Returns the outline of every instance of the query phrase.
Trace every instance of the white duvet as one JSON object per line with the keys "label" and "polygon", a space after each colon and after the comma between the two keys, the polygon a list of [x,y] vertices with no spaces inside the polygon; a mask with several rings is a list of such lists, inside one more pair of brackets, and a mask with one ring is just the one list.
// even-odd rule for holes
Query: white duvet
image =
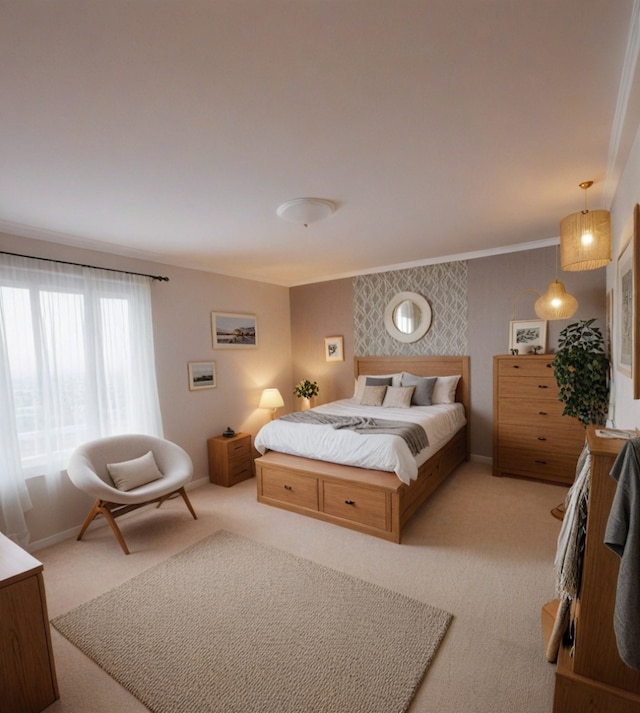
{"label": "white duvet", "polygon": [[277,419],[262,427],[255,439],[255,447],[263,455],[269,450],[320,460],[378,470],[395,472],[402,482],[408,484],[417,477],[419,467],[466,424],[464,408],[460,403],[404,408],[363,407],[354,399],[344,399],[319,406],[314,409],[319,412],[344,416],[364,416],[388,420],[406,421],[420,424],[426,431],[429,445],[414,457],[404,439],[400,436],[381,434],[360,434],[347,428],[335,429],[330,425],[304,424]]}

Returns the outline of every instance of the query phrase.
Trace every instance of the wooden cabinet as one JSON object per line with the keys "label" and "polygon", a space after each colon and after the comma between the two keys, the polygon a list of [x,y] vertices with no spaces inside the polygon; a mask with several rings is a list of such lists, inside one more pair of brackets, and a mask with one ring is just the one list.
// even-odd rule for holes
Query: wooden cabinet
{"label": "wooden cabinet", "polygon": [[574,603],[573,610],[575,638],[573,645],[566,643],[561,646],[558,657],[553,713],[640,713],[640,672],[627,667],[619,656],[613,625],[614,610],[620,558],[604,544],[604,534],[617,483],[610,475],[611,467],[624,441],[596,437],[594,427],[587,427],[587,440],[591,455],[591,480],[588,508],[587,527],[580,596]]}
{"label": "wooden cabinet", "polygon": [[558,388],[552,367],[553,355],[525,355],[521,356],[494,356],[493,466],[493,474],[499,476],[512,475],[532,478],[570,485],[574,479],[577,460],[584,444],[585,430],[578,420],[561,415],[565,406],[558,398]]}
{"label": "wooden cabinet", "polygon": [[46,708],[58,698],[58,692],[50,633],[41,563],[3,535],[0,535],[0,709],[17,713],[38,713]]}
{"label": "wooden cabinet", "polygon": [[229,438],[222,436],[213,437],[208,440],[209,474],[211,482],[227,487],[231,486],[253,476],[253,455],[250,434],[239,433]]}

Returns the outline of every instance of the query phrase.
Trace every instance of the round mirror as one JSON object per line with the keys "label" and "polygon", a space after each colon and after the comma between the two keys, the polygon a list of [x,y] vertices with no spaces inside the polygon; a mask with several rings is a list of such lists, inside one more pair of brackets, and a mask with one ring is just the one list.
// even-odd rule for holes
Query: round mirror
{"label": "round mirror", "polygon": [[384,316],[385,326],[390,335],[402,342],[412,342],[416,341],[426,334],[431,324],[431,309],[426,299],[417,293],[407,292],[400,292],[387,305]]}

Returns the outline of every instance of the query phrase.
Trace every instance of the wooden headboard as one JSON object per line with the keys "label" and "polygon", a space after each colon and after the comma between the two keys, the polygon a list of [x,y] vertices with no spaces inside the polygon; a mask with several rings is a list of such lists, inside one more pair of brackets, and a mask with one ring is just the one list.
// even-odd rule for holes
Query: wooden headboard
{"label": "wooden headboard", "polygon": [[360,375],[390,374],[405,371],[418,376],[437,376],[460,375],[456,393],[456,400],[464,405],[467,419],[469,422],[470,414],[470,356],[371,356],[369,357],[354,357],[354,373],[356,378]]}

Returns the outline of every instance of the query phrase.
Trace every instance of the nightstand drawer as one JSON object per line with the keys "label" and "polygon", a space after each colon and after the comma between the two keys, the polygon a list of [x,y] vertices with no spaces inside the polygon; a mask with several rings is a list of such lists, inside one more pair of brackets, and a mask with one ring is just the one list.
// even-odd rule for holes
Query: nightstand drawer
{"label": "nightstand drawer", "polygon": [[339,517],[383,530],[391,530],[389,497],[386,493],[352,485],[346,485],[325,481],[323,481],[323,512],[335,517]]}
{"label": "nightstand drawer", "polygon": [[263,473],[262,482],[262,496],[282,502],[318,511],[318,486],[317,479],[283,470],[270,470]]}
{"label": "nightstand drawer", "polygon": [[249,457],[251,453],[251,438],[247,435],[246,437],[242,437],[237,440],[230,440],[227,446],[227,455],[230,460],[241,459],[245,459]]}

